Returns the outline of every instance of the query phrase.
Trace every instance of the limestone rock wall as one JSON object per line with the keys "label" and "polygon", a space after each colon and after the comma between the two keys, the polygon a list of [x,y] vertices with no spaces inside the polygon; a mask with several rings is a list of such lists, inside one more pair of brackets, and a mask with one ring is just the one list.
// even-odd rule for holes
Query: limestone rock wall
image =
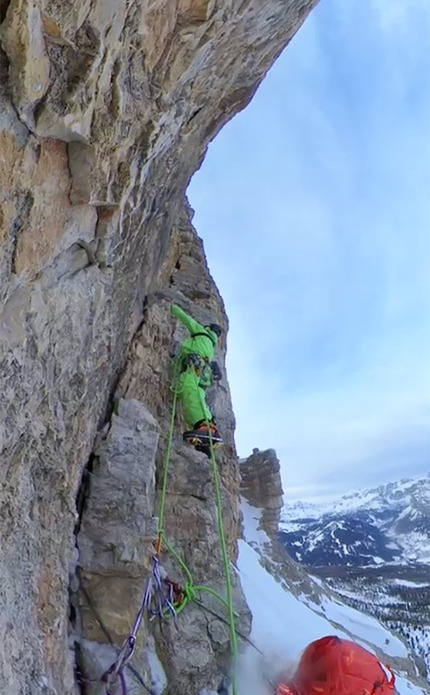
{"label": "limestone rock wall", "polygon": [[260,525],[270,538],[274,539],[278,538],[280,515],[283,505],[283,492],[280,471],[280,464],[275,451],[271,449],[263,451],[255,449],[252,455],[245,460],[241,462],[240,468],[241,480],[241,493],[252,506],[261,510]]}
{"label": "limestone rock wall", "polygon": [[[148,573],[151,565],[150,545],[155,494],[155,457],[158,441],[158,425],[144,405],[137,401],[119,401],[108,430],[98,443],[89,475],[87,497],[83,501],[82,517],[78,537],[77,553],[78,573],[71,583],[72,601],[75,611],[74,628],[80,668],[78,679],[86,691],[101,692],[100,683],[95,682],[90,689],[91,679],[99,679],[117,656],[104,631],[108,630],[111,639],[119,644],[128,635],[142,600],[142,576]],[[145,664],[143,649],[146,645],[146,640],[139,640],[136,654]],[[98,616],[102,617],[102,624],[98,622]]]}
{"label": "limestone rock wall", "polygon": [[[105,489],[103,466],[110,460],[106,453],[95,456],[96,432],[119,426],[112,416],[121,399],[137,401],[157,420],[160,446],[141,467],[158,467],[166,435],[169,389],[168,365],[171,346],[180,336],[168,321],[166,303],[148,304],[147,297],[155,288],[166,287],[194,305],[199,317],[222,313],[222,305],[199,261],[204,253],[189,225],[190,213],[183,195],[190,178],[201,162],[208,143],[231,116],[247,104],[265,73],[317,0],[114,0],[73,0],[1,0],[0,9],[0,457],[2,484],[0,494],[0,691],[21,695],[70,695],[85,691],[75,680],[75,609],[68,604],[76,566],[76,531],[82,530],[82,569],[90,581],[105,566],[93,553],[104,553],[102,540],[88,533],[102,517],[110,528],[107,513],[87,498],[89,519],[80,518],[76,503],[85,466],[91,461],[86,477],[101,475],[94,489]],[[232,512],[227,519],[229,546],[234,557],[238,482],[233,440],[234,421],[226,382],[216,392],[214,404],[228,444],[221,460],[226,500],[230,494]],[[130,539],[130,547],[115,550],[114,572],[123,573],[122,561],[131,553],[127,572],[144,572],[140,551]],[[90,641],[96,639],[79,600],[77,610],[83,610],[82,628]],[[190,692],[197,683],[190,674],[187,683]],[[150,507],[150,495],[139,513]],[[141,414],[151,431],[149,416]]]}
{"label": "limestone rock wall", "polygon": [[[203,323],[217,320],[226,330],[227,322],[222,301],[207,268],[202,245],[191,225],[191,210],[185,204],[179,222],[173,233],[168,267],[174,268],[168,279],[163,278],[164,299],[149,298],[144,321],[133,339],[126,366],[117,387],[115,411],[106,432],[99,439],[89,474],[89,483],[77,539],[79,576],[85,591],[76,588],[77,617],[74,637],[78,646],[82,681],[92,684],[89,694],[100,695],[100,685],[94,683],[113,660],[114,654],[88,602],[87,591],[117,647],[127,637],[138,609],[155,547],[154,518],[158,511],[153,488],[160,485],[173,398],[171,389],[173,373],[171,355],[188,332],[171,317],[170,302],[176,301]],[[212,470],[208,457],[182,444],[183,423],[178,407],[168,481],[165,523],[166,537],[191,570],[195,585],[205,585],[225,596],[225,577],[220,547]],[[146,623],[140,633],[134,664],[150,684],[151,670],[144,654],[155,648],[168,676],[165,695],[194,695],[207,686],[219,690],[229,674],[230,649],[226,610],[212,597],[203,593],[202,598],[210,613],[196,605],[189,605],[177,621],[153,626]],[[225,449],[217,453],[222,486],[223,520],[231,558],[235,559],[239,520],[239,471],[233,438],[234,423],[226,377],[208,394],[226,443]],[[250,630],[250,617],[237,579],[234,586],[235,609],[240,615],[238,626],[244,634]],[[183,584],[186,578],[170,552],[164,552],[161,559],[163,568],[173,580]],[[146,692],[139,688],[132,674],[127,674],[128,685],[137,694]],[[217,357],[224,372],[225,342],[221,341]]]}

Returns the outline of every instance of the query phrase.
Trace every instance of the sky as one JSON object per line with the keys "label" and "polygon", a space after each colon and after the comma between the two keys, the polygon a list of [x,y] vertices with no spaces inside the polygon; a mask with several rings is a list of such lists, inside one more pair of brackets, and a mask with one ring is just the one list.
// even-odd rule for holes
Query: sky
{"label": "sky", "polygon": [[203,239],[211,271],[224,298],[230,322],[227,367],[237,424],[236,440],[240,457],[249,456],[253,447],[277,449],[286,497],[297,498],[337,493],[401,478],[425,475],[430,469],[430,2],[422,0],[322,0],[264,79],[250,105],[227,124],[210,146],[205,161],[190,183],[188,194],[195,213],[194,224]]}

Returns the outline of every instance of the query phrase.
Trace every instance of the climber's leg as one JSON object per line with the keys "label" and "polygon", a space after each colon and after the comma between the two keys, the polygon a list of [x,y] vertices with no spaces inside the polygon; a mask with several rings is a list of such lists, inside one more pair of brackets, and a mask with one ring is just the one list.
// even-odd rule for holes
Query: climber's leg
{"label": "climber's leg", "polygon": [[211,411],[207,405],[204,390],[199,387],[200,379],[194,368],[190,367],[180,375],[178,387],[179,396],[181,400],[183,413],[186,422],[189,427],[193,428],[195,424],[201,421],[212,420],[212,415]]}
{"label": "climber's leg", "polygon": [[[182,404],[184,418],[191,429],[185,432],[183,436],[184,440],[193,445],[209,445],[211,439],[214,446],[222,444],[222,440],[217,430],[212,413],[206,402],[205,391],[200,386],[200,376],[193,367],[188,367],[180,376],[178,387],[179,394]],[[208,429],[207,422],[209,422],[210,428],[210,435]]]}

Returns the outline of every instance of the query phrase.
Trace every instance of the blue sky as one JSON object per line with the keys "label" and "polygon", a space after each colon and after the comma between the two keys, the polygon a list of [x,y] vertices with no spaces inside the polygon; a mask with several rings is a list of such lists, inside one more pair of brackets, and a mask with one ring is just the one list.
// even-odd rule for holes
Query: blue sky
{"label": "blue sky", "polygon": [[230,320],[227,367],[237,421],[236,439],[240,456],[247,456],[254,446],[275,448],[281,461],[285,494],[297,497],[337,492],[407,476],[425,474],[430,468],[430,7],[428,0],[322,0],[268,74],[249,107],[230,122],[211,145],[204,163],[192,180],[188,196],[196,211],[194,222],[205,243],[210,268],[224,298]]}

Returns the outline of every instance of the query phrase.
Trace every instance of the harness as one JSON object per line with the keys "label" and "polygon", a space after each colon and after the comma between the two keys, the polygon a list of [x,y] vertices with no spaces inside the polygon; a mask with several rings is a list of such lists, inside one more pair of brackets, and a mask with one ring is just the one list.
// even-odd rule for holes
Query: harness
{"label": "harness", "polygon": [[191,338],[194,338],[202,336],[209,338],[215,348],[216,344],[216,342],[212,336],[207,332],[196,332],[198,333],[191,334]]}
{"label": "harness", "polygon": [[202,369],[209,364],[209,359],[200,355],[196,353],[189,353],[182,358],[181,365],[181,372],[185,371],[189,366],[193,366],[196,370]]}
{"label": "harness", "polygon": [[[180,372],[186,371],[188,367],[193,366],[197,373],[200,374],[210,362],[209,358],[202,356],[197,353],[189,353],[184,356],[181,360],[180,365]],[[212,343],[215,348],[216,342],[209,333],[205,332],[199,332],[191,334],[191,338],[195,338],[200,336],[208,338]]]}
{"label": "harness", "polygon": [[187,354],[181,361],[180,366],[180,373],[186,372],[190,367],[194,370],[199,380],[199,387],[205,391],[211,384],[211,378],[208,372],[212,373],[211,367],[209,359],[201,356],[196,353]]}
{"label": "harness", "polygon": [[[185,371],[191,366],[194,368],[198,376],[202,376],[204,383],[207,368],[210,367],[212,377],[209,380],[207,384],[203,383],[198,384],[204,389],[210,385],[211,380],[216,381],[220,381],[222,378],[222,373],[218,364],[216,361],[210,361],[209,357],[204,357],[197,353],[189,353],[183,357],[180,363],[180,371],[181,373]],[[208,332],[199,332],[190,335],[193,340],[196,337],[201,336],[209,338],[215,349],[216,345],[216,340],[214,340]]]}

